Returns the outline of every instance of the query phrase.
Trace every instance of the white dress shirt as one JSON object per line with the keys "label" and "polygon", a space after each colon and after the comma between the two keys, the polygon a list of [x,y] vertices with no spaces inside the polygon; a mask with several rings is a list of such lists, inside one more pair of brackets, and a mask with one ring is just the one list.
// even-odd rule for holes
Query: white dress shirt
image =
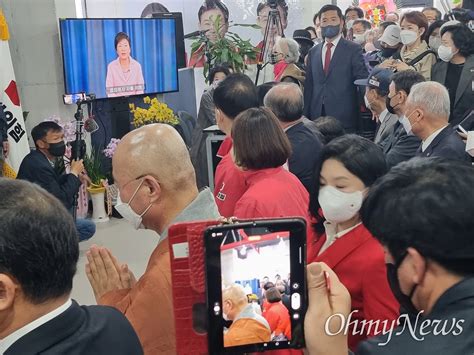
{"label": "white dress shirt", "polygon": [[63,305],[46,314],[30,323],[15,331],[9,335],[5,338],[0,340],[0,354],[2,354],[12,345],[17,341],[29,333],[63,313],[72,305],[71,299],[68,299]]}
{"label": "white dress shirt", "polygon": [[355,225],[354,226],[344,230],[337,233],[336,230],[337,225],[335,224],[330,223],[329,221],[325,221],[324,224],[326,235],[326,240],[322,247],[321,248],[318,255],[320,255],[328,248],[338,239],[342,237],[357,227],[363,223],[361,222]]}
{"label": "white dress shirt", "polygon": [[445,126],[431,134],[427,139],[422,142],[422,152],[424,152],[429,146],[441,131],[447,127],[449,125],[447,125]]}
{"label": "white dress shirt", "polygon": [[[334,54],[336,48],[339,42],[342,37],[342,34],[340,34],[331,42],[333,45],[331,48],[331,61]],[[330,42],[326,40],[325,39],[322,50],[322,60],[323,66],[324,68],[325,57],[327,49],[327,44]]]}

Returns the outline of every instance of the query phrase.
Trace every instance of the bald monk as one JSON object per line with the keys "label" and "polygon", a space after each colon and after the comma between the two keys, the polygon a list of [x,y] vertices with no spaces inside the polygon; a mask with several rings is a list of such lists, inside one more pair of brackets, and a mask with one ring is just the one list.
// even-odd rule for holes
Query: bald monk
{"label": "bald monk", "polygon": [[224,335],[224,346],[228,347],[267,342],[271,341],[271,332],[269,324],[262,316],[257,314],[253,306],[248,301],[245,291],[241,285],[235,284],[227,287],[222,291],[223,303],[223,309],[224,317],[233,321],[227,332]]}
{"label": "bald monk", "polygon": [[93,289],[98,304],[116,307],[128,318],[139,337],[145,354],[176,354],[171,282],[170,259],[168,248],[167,231],[170,226],[177,222],[211,219],[220,217],[212,194],[208,188],[198,193],[194,170],[185,144],[175,129],[167,125],[154,124],[142,127],[127,134],[120,142],[113,157],[113,176],[119,191],[117,210],[137,229],[143,227],[154,230],[158,235],[158,245],[151,255],[147,268],[143,276],[137,282],[127,266],[118,262],[108,249],[92,246],[87,255],[86,273]]}

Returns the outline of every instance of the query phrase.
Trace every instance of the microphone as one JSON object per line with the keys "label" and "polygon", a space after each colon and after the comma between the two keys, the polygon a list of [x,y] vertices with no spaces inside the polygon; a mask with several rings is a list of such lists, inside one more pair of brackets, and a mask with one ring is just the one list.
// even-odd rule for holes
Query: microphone
{"label": "microphone", "polygon": [[200,31],[200,30],[189,33],[185,35],[184,34],[184,39],[187,39],[200,36],[203,35],[209,31],[209,28],[208,30],[202,31]]}

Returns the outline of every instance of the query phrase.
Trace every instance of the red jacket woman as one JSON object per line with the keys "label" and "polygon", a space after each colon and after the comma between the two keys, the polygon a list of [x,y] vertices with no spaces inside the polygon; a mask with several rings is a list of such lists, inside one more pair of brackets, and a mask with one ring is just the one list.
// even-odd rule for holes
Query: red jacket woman
{"label": "red jacket woman", "polygon": [[383,321],[387,321],[386,331],[398,316],[399,306],[388,284],[383,247],[379,243],[361,223],[359,212],[366,191],[387,169],[383,154],[375,144],[366,139],[353,135],[347,135],[334,140],[324,147],[321,160],[323,164],[317,170],[315,176],[319,177],[310,199],[310,211],[315,221],[314,232],[308,235],[308,263],[316,261],[328,263],[351,294],[352,304],[351,318],[346,320],[350,348],[354,351],[360,341],[384,331]]}
{"label": "red jacket woman", "polygon": [[291,339],[291,325],[289,312],[287,308],[285,307],[281,301],[281,297],[280,293],[276,287],[272,287],[266,291],[265,295],[268,302],[268,306],[264,311],[262,315],[267,321],[269,323],[272,337],[272,340],[279,340],[279,341]]}

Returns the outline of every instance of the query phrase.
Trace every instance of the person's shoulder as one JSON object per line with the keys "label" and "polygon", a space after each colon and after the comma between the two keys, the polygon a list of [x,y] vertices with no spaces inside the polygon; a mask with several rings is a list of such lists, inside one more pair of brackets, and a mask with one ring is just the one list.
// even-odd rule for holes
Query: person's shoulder
{"label": "person's shoulder", "polygon": [[116,58],[114,59],[108,63],[108,69],[119,66],[119,60],[120,59]]}
{"label": "person's shoulder", "polygon": [[131,66],[140,67],[141,69],[141,65],[137,60],[130,56],[130,60]]}
{"label": "person's shoulder", "polygon": [[344,46],[353,51],[361,51],[362,53],[362,46],[352,41],[350,41],[344,38],[341,38],[339,42],[342,46]]}

